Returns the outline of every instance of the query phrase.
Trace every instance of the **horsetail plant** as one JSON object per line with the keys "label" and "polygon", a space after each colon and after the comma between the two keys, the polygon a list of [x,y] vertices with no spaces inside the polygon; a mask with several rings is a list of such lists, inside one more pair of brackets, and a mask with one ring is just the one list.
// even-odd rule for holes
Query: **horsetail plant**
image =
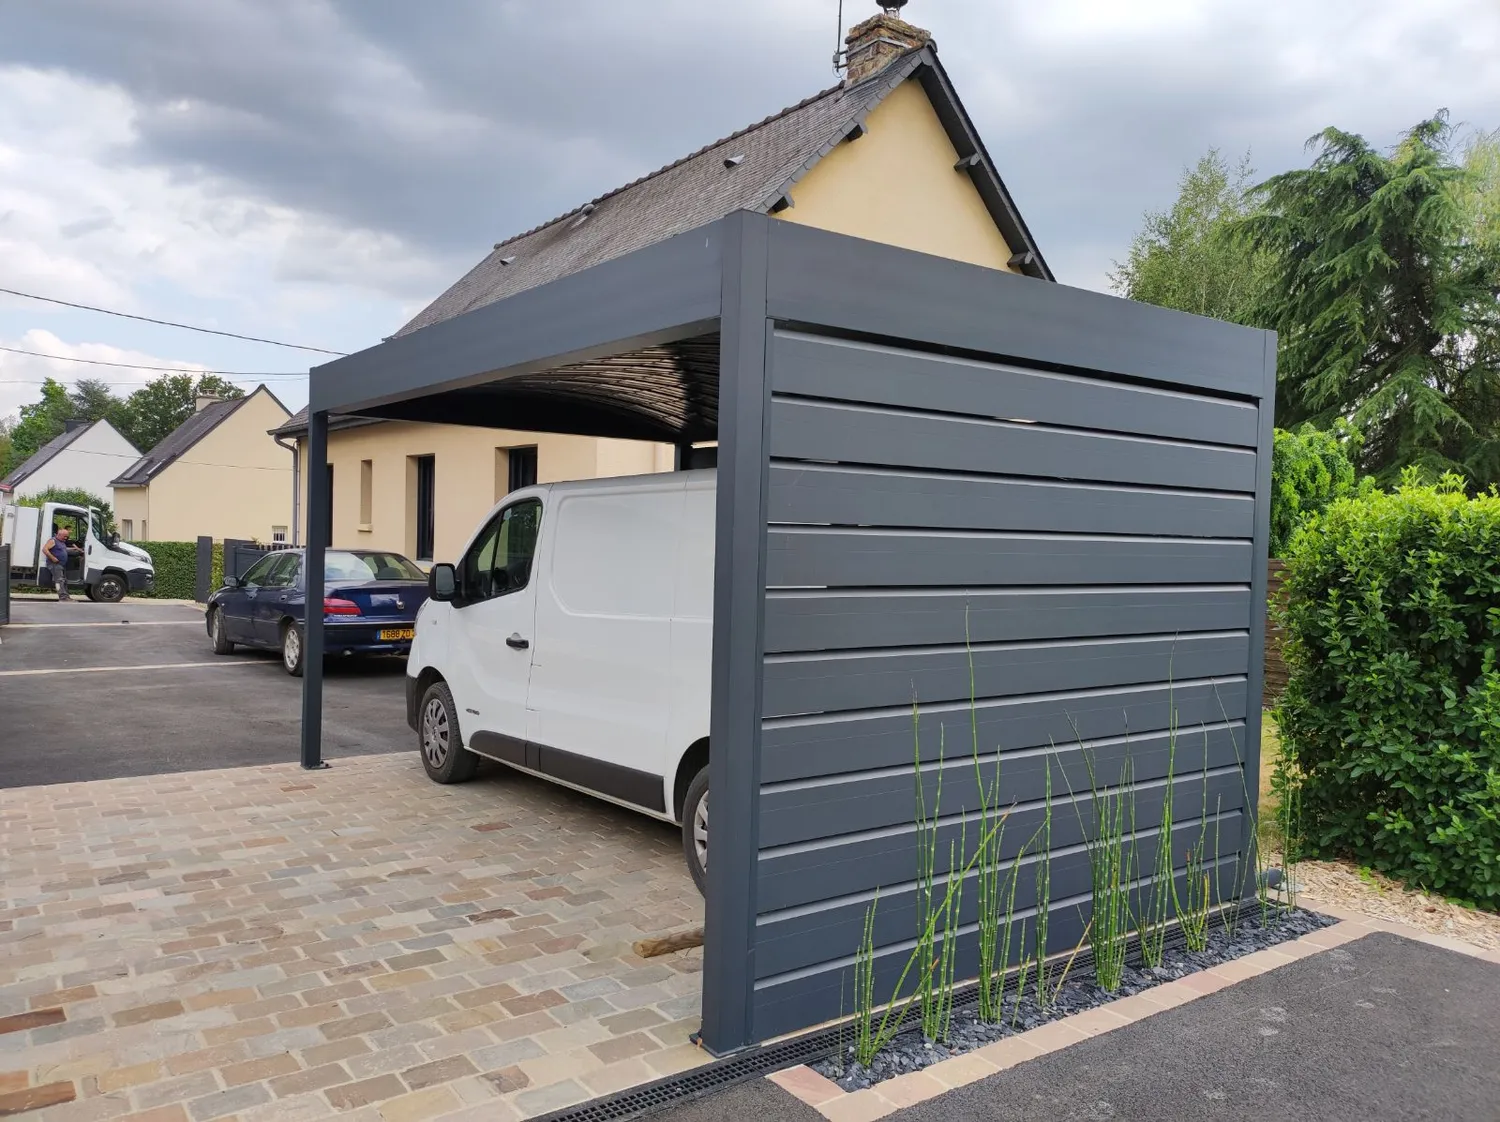
{"label": "horsetail plant", "polygon": [[978,1017],[986,1023],[997,1023],[1002,1013],[1003,973],[1008,968],[1019,856],[1011,867],[1008,886],[1002,875],[1004,825],[993,831],[991,827],[999,808],[1001,761],[1000,750],[996,749],[993,779],[987,784],[983,771],[977,720],[976,684],[969,626],[969,612],[966,606],[965,620],[966,648],[968,658],[972,749],[979,803],[980,845],[977,857],[977,925],[979,964],[977,984]]}
{"label": "horsetail plant", "polygon": [[1131,924],[1130,889],[1132,878],[1126,846],[1127,807],[1132,825],[1134,818],[1134,786],[1132,765],[1128,753],[1123,763],[1119,785],[1113,789],[1100,789],[1092,752],[1084,751],[1084,759],[1091,785],[1093,829],[1085,828],[1079,811],[1080,822],[1090,863],[1092,912],[1086,931],[1093,954],[1096,981],[1107,992],[1116,993],[1122,981]]}
{"label": "horsetail plant", "polygon": [[1038,1005],[1044,1010],[1051,1008],[1052,994],[1050,986],[1051,968],[1047,958],[1049,938],[1051,890],[1051,832],[1053,807],[1051,769],[1051,755],[1045,757],[1044,808],[1036,876],[1036,902],[1035,943],[1036,965],[1035,991]]}
{"label": "horsetail plant", "polygon": [[1174,817],[1175,763],[1177,735],[1177,713],[1171,696],[1169,683],[1168,761],[1161,822],[1156,841],[1152,879],[1139,924],[1138,939],[1142,961],[1149,968],[1159,968],[1164,961],[1167,932],[1172,918],[1172,896],[1175,880],[1175,857],[1173,845]]}
{"label": "horsetail plant", "polygon": [[1206,948],[1213,897],[1213,890],[1207,853],[1209,748],[1206,729],[1204,735],[1204,759],[1202,777],[1202,795],[1200,805],[1200,829],[1197,844],[1187,850],[1183,892],[1179,894],[1174,877],[1173,889],[1174,905],[1187,948],[1198,953]]}

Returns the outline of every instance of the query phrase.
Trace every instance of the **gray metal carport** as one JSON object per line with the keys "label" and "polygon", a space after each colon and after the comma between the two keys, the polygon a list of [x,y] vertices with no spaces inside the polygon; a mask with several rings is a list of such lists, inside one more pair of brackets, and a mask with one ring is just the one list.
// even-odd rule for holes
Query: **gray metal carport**
{"label": "gray metal carport", "polygon": [[[831,1019],[852,1007],[846,976],[876,889],[877,992],[888,992],[911,944],[914,911],[913,702],[925,782],[936,782],[942,729],[949,748],[941,843],[975,840],[970,698],[982,751],[1002,750],[1002,803],[1014,807],[1007,860],[1039,821],[1044,765],[1086,785],[1080,737],[1109,776],[1130,750],[1141,832],[1159,825],[1173,723],[1193,733],[1175,763],[1179,855],[1211,814],[1228,884],[1249,861],[1258,758],[1274,370],[1274,335],[737,212],[715,223],[317,368],[312,375],[309,463],[325,460],[329,412],[676,442],[719,440],[710,778],[714,833],[706,928],[702,1038],[718,1054]],[[1090,873],[1077,818],[1063,812],[1053,826],[1051,950],[1074,945],[1084,926]],[[322,619],[308,614],[303,766],[320,763]],[[327,473],[309,471],[308,549],[327,548]],[[966,894],[959,976],[976,973],[973,892]],[[321,565],[309,565],[309,603],[321,599]],[[1020,907],[1034,903],[1035,887],[1023,879]]]}

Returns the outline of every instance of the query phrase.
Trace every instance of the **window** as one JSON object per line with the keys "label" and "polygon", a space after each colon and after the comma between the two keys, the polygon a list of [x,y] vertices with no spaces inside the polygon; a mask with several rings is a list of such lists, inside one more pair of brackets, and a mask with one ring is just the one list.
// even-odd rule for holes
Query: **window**
{"label": "window", "polygon": [[129,542],[134,540],[133,520],[129,519],[123,519],[121,524],[122,526],[122,537]]}
{"label": "window", "polygon": [[356,552],[342,551],[331,551],[325,555],[325,581],[412,581],[425,583],[427,578],[417,566],[401,555],[385,551]]}
{"label": "window", "polygon": [[362,460],[360,468],[360,491],[359,530],[368,531],[372,530],[373,516],[373,460]]}
{"label": "window", "polygon": [[147,521],[143,519],[140,525],[140,538],[137,540],[150,541],[147,528]]}
{"label": "window", "polygon": [[505,508],[484,530],[471,546],[461,565],[460,579],[465,601],[482,601],[524,589],[528,584],[540,526],[542,507],[539,501],[527,500]]}
{"label": "window", "polygon": [[262,582],[262,588],[290,588],[296,583],[300,564],[300,554],[288,551],[281,551],[270,555],[274,560],[271,568]]}
{"label": "window", "polygon": [[[272,526],[271,540],[273,544],[285,544],[287,540],[287,526]],[[127,528],[130,523],[126,522]]]}
{"label": "window", "polygon": [[260,587],[265,583],[271,571],[278,561],[282,560],[284,555],[272,553],[261,557],[245,574],[242,580],[242,584],[248,587]]}
{"label": "window", "polygon": [[408,459],[412,501],[411,506],[413,522],[408,538],[408,547],[418,561],[432,561],[434,557],[435,517],[435,455],[414,456]]}
{"label": "window", "polygon": [[538,451],[536,447],[530,447],[508,449],[508,493],[526,487],[535,485],[537,481]]}

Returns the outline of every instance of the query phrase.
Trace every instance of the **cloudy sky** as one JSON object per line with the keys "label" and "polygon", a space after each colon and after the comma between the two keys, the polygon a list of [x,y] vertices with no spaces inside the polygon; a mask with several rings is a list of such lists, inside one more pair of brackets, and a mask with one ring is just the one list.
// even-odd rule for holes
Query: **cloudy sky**
{"label": "cloudy sky", "polygon": [[[390,333],[502,239],[829,85],[837,0],[59,0],[6,0],[0,7],[0,287],[341,351],[360,350]],[[1263,174],[1304,163],[1303,139],[1331,123],[1384,143],[1441,106],[1474,127],[1500,127],[1500,7],[1492,0],[1055,0],[912,0],[906,18],[933,31],[948,69],[1058,278],[1101,290],[1146,209],[1169,205],[1180,171],[1211,146],[1250,154]],[[0,296],[0,346],[112,362],[259,373],[304,372],[317,355],[205,336]],[[150,374],[0,353],[0,416],[35,397],[42,377],[102,376],[126,390]],[[291,409],[306,403],[305,376],[267,378]],[[844,0],[849,22],[875,10],[873,0]]]}

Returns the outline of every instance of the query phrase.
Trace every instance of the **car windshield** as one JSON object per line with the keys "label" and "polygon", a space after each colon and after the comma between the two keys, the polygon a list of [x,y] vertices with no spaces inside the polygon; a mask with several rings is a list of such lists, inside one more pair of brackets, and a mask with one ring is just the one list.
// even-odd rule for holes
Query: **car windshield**
{"label": "car windshield", "polygon": [[325,580],[390,581],[426,581],[426,576],[416,565],[401,555],[387,552],[356,553],[343,551],[328,551],[325,556]]}

